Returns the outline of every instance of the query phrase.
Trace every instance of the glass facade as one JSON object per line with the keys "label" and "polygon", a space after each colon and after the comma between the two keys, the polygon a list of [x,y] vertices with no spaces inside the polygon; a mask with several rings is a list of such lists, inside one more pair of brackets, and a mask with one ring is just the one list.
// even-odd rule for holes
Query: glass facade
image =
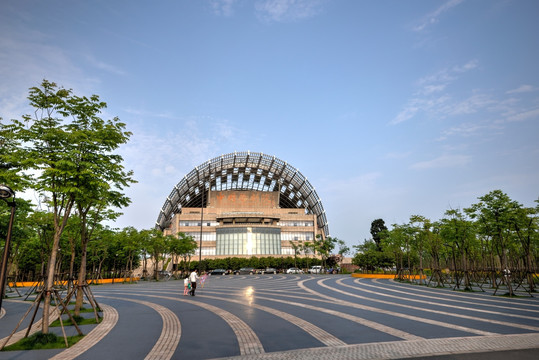
{"label": "glass facade", "polygon": [[281,254],[281,234],[279,228],[253,227],[232,227],[230,228],[217,228],[216,237],[216,255],[276,255]]}

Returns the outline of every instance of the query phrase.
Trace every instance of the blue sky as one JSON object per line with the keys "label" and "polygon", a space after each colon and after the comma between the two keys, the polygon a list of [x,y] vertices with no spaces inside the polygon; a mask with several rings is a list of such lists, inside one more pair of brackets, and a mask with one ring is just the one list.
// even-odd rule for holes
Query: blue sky
{"label": "blue sky", "polygon": [[0,3],[0,116],[6,120],[30,113],[26,99],[28,88],[39,84],[44,77],[72,90],[79,95],[97,94],[109,104],[103,118],[119,117],[133,133],[130,143],[121,149],[126,168],[134,170],[138,183],[126,191],[133,202],[115,225],[151,229],[170,190],[194,167],[214,157],[235,151],[261,152],[281,158],[300,170],[317,190],[326,211],[331,235],[356,246],[368,237],[372,220],[382,218],[388,224],[405,223],[415,213],[437,221],[449,208],[465,208],[496,188],[528,207],[539,197],[539,26],[539,2],[535,0],[412,0],[408,1],[302,0],[202,0],[198,1],[4,1]]}

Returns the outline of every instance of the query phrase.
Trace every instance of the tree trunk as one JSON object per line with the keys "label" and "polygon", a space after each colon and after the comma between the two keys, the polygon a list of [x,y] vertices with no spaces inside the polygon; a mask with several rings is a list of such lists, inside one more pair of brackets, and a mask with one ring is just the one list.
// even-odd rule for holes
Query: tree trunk
{"label": "tree trunk", "polygon": [[52,248],[51,254],[49,260],[46,280],[45,284],[44,295],[43,314],[42,319],[42,334],[49,334],[49,315],[51,299],[51,293],[53,288],[54,282],[56,263],[58,249],[61,235],[61,231],[55,231]]}

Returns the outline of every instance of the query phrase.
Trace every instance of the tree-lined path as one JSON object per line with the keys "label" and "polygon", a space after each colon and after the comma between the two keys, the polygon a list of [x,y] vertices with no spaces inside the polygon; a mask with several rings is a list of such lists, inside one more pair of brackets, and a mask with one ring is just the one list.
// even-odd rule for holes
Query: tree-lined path
{"label": "tree-lined path", "polygon": [[[363,359],[415,357],[450,354],[468,354],[492,352],[491,357],[506,351],[524,356],[539,356],[539,301],[535,298],[517,298],[495,297],[490,294],[462,292],[399,283],[384,279],[356,279],[349,276],[263,275],[259,276],[210,276],[203,287],[199,287],[196,297],[183,296],[183,281],[149,282],[127,285],[107,285],[92,287],[92,291],[104,309],[105,320],[72,349],[25,352],[0,352],[0,359],[45,359],[53,356],[57,359],[205,359],[239,357],[243,359]],[[6,337],[12,329],[11,324],[16,317],[11,313],[25,310],[19,300],[6,300],[6,314],[0,321],[0,337]]]}

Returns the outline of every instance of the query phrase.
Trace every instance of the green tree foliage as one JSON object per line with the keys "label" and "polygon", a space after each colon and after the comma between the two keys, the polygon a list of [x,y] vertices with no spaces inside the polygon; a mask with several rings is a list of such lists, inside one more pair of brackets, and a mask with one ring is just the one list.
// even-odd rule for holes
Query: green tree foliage
{"label": "green tree foliage", "polygon": [[366,240],[363,244],[356,246],[355,245],[357,252],[352,261],[353,264],[358,266],[368,272],[369,271],[373,272],[379,269],[387,269],[393,267],[393,259],[384,252],[379,250],[377,244],[372,240]]}
{"label": "green tree foliage", "polygon": [[[94,94],[90,98],[77,96],[70,90],[58,87],[55,83],[43,80],[40,86],[31,88],[28,97],[30,104],[35,110],[33,115],[24,115],[22,120],[13,120],[11,125],[4,125],[0,128],[3,143],[11,150],[9,155],[3,155],[0,159],[3,179],[19,180],[18,187],[27,186],[42,194],[49,196],[53,221],[54,232],[46,276],[42,329],[43,333],[48,333],[50,295],[55,279],[55,273],[59,246],[61,238],[73,208],[77,209],[81,224],[81,240],[83,247],[83,263],[85,259],[84,253],[89,236],[87,217],[91,210],[97,210],[96,214],[110,206],[127,206],[128,200],[119,192],[132,181],[130,172],[125,172],[121,164],[122,158],[113,154],[120,144],[127,142],[130,134],[124,130],[125,125],[116,119],[105,121],[99,118],[99,114],[107,105]],[[13,170],[14,166],[18,167],[22,174],[16,179]],[[80,272],[85,272],[86,266],[82,263]]]}
{"label": "green tree foliage", "polygon": [[195,254],[195,252],[198,247],[196,242],[191,235],[189,236],[182,232],[179,232],[177,237],[172,237],[169,243],[169,252],[174,258],[174,263],[179,264],[178,258],[182,258],[184,266],[182,271],[187,272],[188,270],[191,257]]}
{"label": "green tree foliage", "polygon": [[464,281],[464,286],[465,290],[471,290],[470,266],[473,259],[473,254],[476,249],[478,244],[475,229],[473,222],[467,219],[465,215],[459,210],[449,210],[445,212],[446,217],[441,221],[440,234],[446,247],[450,249],[452,261],[452,267],[457,278],[456,284],[460,284],[459,278],[462,273]]}
{"label": "green tree foliage", "polygon": [[[478,198],[479,202],[463,210],[448,209],[440,221],[432,221],[420,215],[412,215],[408,223],[402,224],[393,224],[391,229],[376,232],[380,227],[381,221],[375,220],[372,225],[373,232],[380,240],[379,246],[375,240],[366,240],[363,245],[355,246],[358,251],[353,262],[367,271],[382,268],[381,254],[386,254],[396,266],[398,279],[408,279],[408,275],[423,275],[426,268],[430,274],[429,283],[433,281],[438,286],[443,286],[447,283],[453,283],[456,289],[463,285],[465,290],[472,290],[474,284],[481,288],[486,283],[498,289],[502,284],[508,291],[509,295],[513,295],[513,287],[523,289],[531,294],[535,289],[537,278],[537,265],[539,258],[539,206],[525,207],[512,199],[500,190],[495,190]],[[423,276],[416,276],[418,282],[422,283]]]}
{"label": "green tree foliage", "polygon": [[372,238],[376,245],[378,250],[380,251],[382,250],[381,245],[381,241],[383,233],[388,230],[383,219],[377,219],[373,221],[372,220],[370,231]]}

